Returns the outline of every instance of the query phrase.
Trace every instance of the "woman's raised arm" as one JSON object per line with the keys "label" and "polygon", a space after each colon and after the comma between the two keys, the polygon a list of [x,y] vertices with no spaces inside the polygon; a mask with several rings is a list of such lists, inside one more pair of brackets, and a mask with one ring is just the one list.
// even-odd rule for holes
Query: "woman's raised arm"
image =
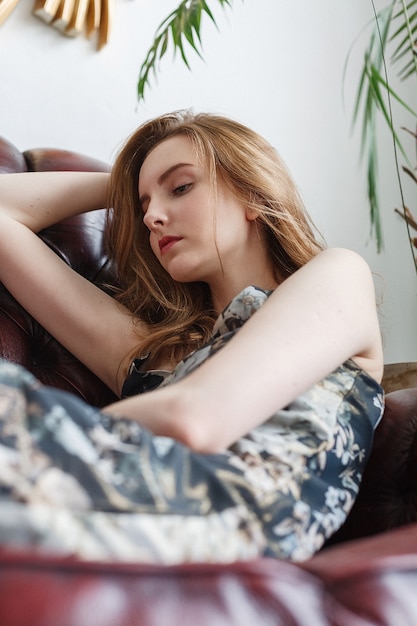
{"label": "woman's raised arm", "polygon": [[35,233],[68,217],[106,206],[109,174],[98,172],[26,172],[24,173],[2,174],[0,178],[0,211],[2,215],[7,215],[26,226]]}
{"label": "woman's raised arm", "polygon": [[73,270],[51,250],[42,241],[35,233],[50,225],[70,216],[105,206],[109,178],[107,173],[48,172],[0,175],[0,280],[29,313],[61,343],[113,390],[119,392],[127,370],[127,355],[140,341],[140,326],[133,325],[131,313],[124,309],[112,298]]}

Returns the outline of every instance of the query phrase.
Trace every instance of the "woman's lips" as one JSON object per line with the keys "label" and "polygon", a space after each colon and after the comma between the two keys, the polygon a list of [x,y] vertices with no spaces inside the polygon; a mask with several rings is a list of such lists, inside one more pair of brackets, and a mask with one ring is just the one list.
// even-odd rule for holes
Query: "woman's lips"
{"label": "woman's lips", "polygon": [[159,246],[161,253],[165,253],[166,252],[177,242],[181,240],[181,237],[167,236],[163,236],[159,241]]}

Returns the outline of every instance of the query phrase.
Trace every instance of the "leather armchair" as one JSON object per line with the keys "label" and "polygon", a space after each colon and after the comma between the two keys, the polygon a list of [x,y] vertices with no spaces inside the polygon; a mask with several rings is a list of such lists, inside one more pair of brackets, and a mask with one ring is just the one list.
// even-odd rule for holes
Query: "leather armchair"
{"label": "leather armchair", "polygon": [[[7,626],[128,626],[187,626],[266,625],[347,626],[370,625],[411,626],[417,623],[417,408],[417,387],[387,393],[385,415],[376,432],[373,451],[366,468],[359,496],[345,524],[319,553],[309,560],[297,565],[271,559],[261,559],[224,565],[198,564],[171,567],[136,564],[83,562],[3,546],[0,550],[0,624]],[[114,400],[113,393],[58,343],[26,313],[0,284],[0,357],[22,364],[46,384],[69,390],[96,406],[102,406]],[[115,280],[114,270],[103,245],[104,211],[100,211],[68,220],[39,233],[49,246],[77,271],[104,289]],[[0,173],[59,169],[108,170],[107,164],[83,155],[57,149],[36,149],[22,152],[7,140],[0,138]]]}

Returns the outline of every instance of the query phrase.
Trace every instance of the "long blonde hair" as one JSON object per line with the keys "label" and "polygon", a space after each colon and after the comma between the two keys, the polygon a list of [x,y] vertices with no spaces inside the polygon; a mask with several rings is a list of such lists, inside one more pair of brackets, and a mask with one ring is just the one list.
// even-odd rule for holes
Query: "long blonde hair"
{"label": "long blonde hair", "polygon": [[107,244],[116,264],[121,287],[116,297],[131,311],[135,318],[149,324],[149,338],[141,344],[141,352],[150,354],[149,365],[170,361],[173,365],[209,338],[215,318],[209,288],[205,283],[176,283],[157,260],[150,247],[148,230],[144,224],[138,189],[139,172],[146,157],[154,147],[167,138],[177,135],[184,135],[192,141],[196,154],[207,166],[214,191],[218,177],[226,183],[236,198],[254,211],[265,242],[278,285],[318,253],[322,248],[296,187],[284,164],[275,150],[264,138],[242,124],[218,115],[181,111],[161,116],[142,125],[127,141],[118,156],[112,169],[107,226]]}

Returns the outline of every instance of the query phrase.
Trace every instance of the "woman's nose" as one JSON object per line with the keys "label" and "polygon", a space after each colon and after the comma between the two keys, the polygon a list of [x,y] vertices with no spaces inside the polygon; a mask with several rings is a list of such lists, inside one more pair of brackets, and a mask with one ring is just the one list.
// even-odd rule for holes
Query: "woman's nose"
{"label": "woman's nose", "polygon": [[149,230],[153,230],[159,226],[166,224],[168,220],[167,212],[158,204],[154,203],[150,203],[148,206],[143,220],[145,225]]}

